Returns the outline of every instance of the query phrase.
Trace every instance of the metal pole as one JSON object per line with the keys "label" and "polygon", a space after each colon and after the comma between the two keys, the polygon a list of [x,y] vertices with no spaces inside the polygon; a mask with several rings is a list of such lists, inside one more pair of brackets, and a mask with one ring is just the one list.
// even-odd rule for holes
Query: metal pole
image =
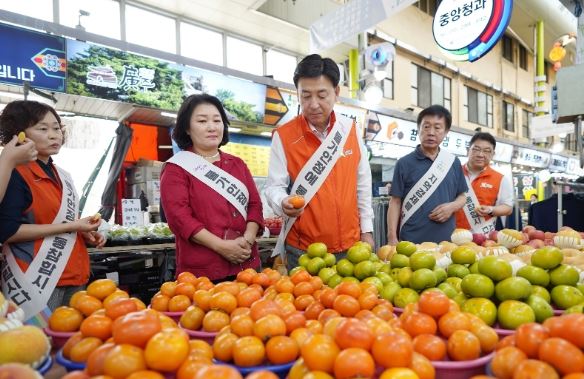
{"label": "metal pole", "polygon": [[584,166],[584,159],[582,145],[582,140],[581,136],[582,130],[582,115],[578,115],[574,123],[575,125],[575,132],[574,132],[576,140],[576,149],[579,159],[580,163],[580,167]]}
{"label": "metal pole", "polygon": [[[519,226],[520,224],[520,219],[521,215],[520,208],[520,203],[519,198],[516,197],[515,200],[515,211],[514,209],[515,217],[515,228],[516,230],[520,230]],[[505,227],[505,225],[502,226]]]}
{"label": "metal pole", "polygon": [[[537,77],[541,78],[546,75],[545,68],[544,40],[544,23],[541,19],[536,24],[536,42],[537,50],[536,73]],[[539,101],[535,104],[541,110],[535,113],[537,116],[541,116],[545,114],[541,108],[545,106],[545,101]],[[541,98],[545,96],[545,91],[537,91],[537,97]],[[536,86],[545,85],[545,79],[537,81]]]}
{"label": "metal pole", "polygon": [[563,225],[563,184],[558,184],[556,183],[558,191],[557,192],[557,230],[559,230]]}

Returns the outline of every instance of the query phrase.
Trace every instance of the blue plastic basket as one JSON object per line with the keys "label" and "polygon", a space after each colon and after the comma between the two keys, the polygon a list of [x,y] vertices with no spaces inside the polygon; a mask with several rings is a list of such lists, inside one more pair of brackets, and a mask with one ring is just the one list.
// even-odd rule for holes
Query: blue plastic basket
{"label": "blue plastic basket", "polygon": [[75,362],[68,359],[63,356],[62,349],[60,349],[57,353],[55,357],[56,362],[62,366],[69,372],[77,370],[84,370],[87,364],[83,363]]}
{"label": "blue plastic basket", "polygon": [[44,376],[51,368],[53,364],[53,360],[49,354],[47,357],[42,363],[38,368],[37,366],[37,371],[41,373]]}
{"label": "blue plastic basket", "polygon": [[289,372],[295,361],[290,362],[285,364],[277,365],[261,365],[257,366],[245,367],[239,366],[221,361],[215,359],[214,361],[216,364],[220,364],[227,365],[233,367],[239,371],[244,377],[249,374],[258,371],[265,370],[270,371],[276,374],[279,378],[284,379],[286,378]]}

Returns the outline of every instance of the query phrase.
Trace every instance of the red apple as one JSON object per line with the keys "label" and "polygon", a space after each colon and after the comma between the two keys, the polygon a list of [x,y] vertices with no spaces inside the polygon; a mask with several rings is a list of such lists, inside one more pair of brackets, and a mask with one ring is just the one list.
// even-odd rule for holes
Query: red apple
{"label": "red apple", "polygon": [[497,235],[498,231],[494,230],[495,231],[491,231],[488,236],[488,239],[495,241],[497,241]]}
{"label": "red apple", "polygon": [[487,239],[485,235],[481,233],[474,233],[472,234],[473,238],[473,242],[474,242],[478,245],[482,245],[486,240]]}
{"label": "red apple", "polygon": [[531,239],[527,244],[535,248],[536,249],[538,249],[546,245],[543,240],[539,239]]}
{"label": "red apple", "polygon": [[545,234],[543,231],[535,229],[529,232],[528,233],[529,239],[532,240],[537,239],[541,240],[545,240]]}
{"label": "red apple", "polygon": [[526,225],[522,230],[522,232],[530,234],[528,233],[531,231],[533,231],[537,229],[534,226],[530,225]]}
{"label": "red apple", "polygon": [[547,246],[553,246],[554,244],[554,243],[553,239],[545,239],[544,244]]}

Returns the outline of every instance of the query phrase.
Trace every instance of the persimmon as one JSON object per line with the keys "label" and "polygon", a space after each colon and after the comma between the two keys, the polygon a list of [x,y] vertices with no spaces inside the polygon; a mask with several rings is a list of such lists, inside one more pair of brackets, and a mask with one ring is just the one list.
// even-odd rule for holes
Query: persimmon
{"label": "persimmon", "polygon": [[328,320],[335,317],[340,317],[340,313],[337,311],[333,309],[324,309],[319,315],[317,320],[322,324],[325,325]]}
{"label": "persimmon", "polygon": [[395,316],[393,312],[393,305],[390,303],[386,302],[382,302],[377,305],[371,310],[376,316],[386,321],[393,319]]}
{"label": "persimmon", "polygon": [[445,314],[441,316],[438,322],[438,328],[442,336],[449,338],[455,331],[460,330],[470,330],[471,326],[470,320],[468,318],[465,313],[461,312],[454,311],[450,311]]}
{"label": "persimmon", "polygon": [[538,360],[526,359],[517,364],[514,372],[513,379],[559,379],[559,375],[553,367],[546,363]]}
{"label": "persimmon", "polygon": [[188,357],[181,365],[178,370],[176,374],[176,379],[191,379],[195,377],[198,373],[200,371],[204,368],[210,365],[212,363],[206,363],[199,360]]}
{"label": "persimmon", "polygon": [[434,379],[436,375],[435,369],[432,364],[430,360],[423,355],[418,353],[414,351],[412,358],[412,363],[409,368],[413,370],[418,376],[419,379]]}
{"label": "persimmon", "polygon": [[333,373],[335,361],[340,351],[339,346],[335,343],[333,338],[329,336],[321,334],[314,334],[306,339],[301,348],[301,356],[307,368],[312,371],[317,370]]}
{"label": "persimmon", "polygon": [[144,350],[144,358],[148,367],[157,371],[172,372],[176,371],[187,357],[189,353],[189,336],[181,329],[166,329],[161,331],[150,338]]}
{"label": "persimmon", "polygon": [[435,335],[427,334],[420,334],[413,339],[413,345],[414,351],[421,354],[430,360],[434,360],[436,361],[444,359],[446,355],[446,344],[443,339]]}
{"label": "persimmon", "polygon": [[366,349],[352,347],[342,350],[336,357],[334,365],[334,374],[336,379],[346,379],[358,377],[369,378],[373,377],[375,370],[375,363],[371,355]]}
{"label": "persimmon", "polygon": [[291,313],[284,317],[284,321],[286,325],[286,334],[288,335],[298,328],[303,328],[306,324],[306,318],[304,314],[298,311],[296,311]]}
{"label": "persimmon", "polygon": [[295,286],[293,282],[287,277],[282,277],[282,278],[278,280],[275,284],[275,286],[276,290],[280,293],[292,293],[294,289]]}
{"label": "persimmon", "polygon": [[294,361],[298,357],[300,350],[298,345],[294,339],[290,337],[286,336],[276,336],[269,339],[265,346],[266,350],[266,355],[269,361],[274,364],[281,364],[288,363]]}
{"label": "persimmon", "polygon": [[324,288],[320,296],[319,301],[327,308],[332,309],[334,300],[338,294],[337,290],[327,287],[325,288]]}
{"label": "persimmon", "polygon": [[255,322],[262,317],[271,314],[278,316],[281,316],[282,314],[280,306],[273,300],[265,299],[260,299],[252,304],[250,308],[250,315]]}
{"label": "persimmon", "polygon": [[85,371],[81,371],[77,370],[76,371],[72,371],[64,375],[61,379],[91,379],[90,375],[88,375]]}
{"label": "persimmon", "polygon": [[143,370],[146,370],[146,363],[142,349],[133,345],[121,344],[113,347],[108,353],[104,360],[103,369],[105,375],[109,375],[115,379],[123,379],[135,372]]}
{"label": "persimmon", "polygon": [[209,332],[218,332],[224,327],[230,324],[230,319],[229,315],[223,312],[215,310],[211,310],[205,314],[202,324],[203,330]]}
{"label": "persimmon", "polygon": [[270,371],[266,370],[258,370],[260,371],[255,371],[249,374],[244,378],[246,379],[276,379],[280,378],[277,375]]}
{"label": "persimmon", "polygon": [[450,304],[449,299],[445,294],[439,291],[424,291],[420,296],[418,301],[419,311],[429,315],[436,318],[440,317],[445,314],[449,311]]}
{"label": "persimmon", "polygon": [[207,342],[203,340],[198,340],[194,339],[189,341],[189,355],[193,355],[202,356],[212,360],[213,356],[213,351],[211,345]]}
{"label": "persimmon", "polygon": [[491,366],[492,371],[494,375],[498,378],[505,379],[509,379],[513,377],[513,374],[518,364],[522,361],[527,359],[527,355],[523,351],[518,348],[514,346],[506,346],[497,351],[492,361]]}
{"label": "persimmon", "polygon": [[228,362],[232,360],[235,341],[237,341],[239,337],[233,333],[224,333],[217,336],[214,341],[212,346],[213,352],[214,357],[224,362]]}
{"label": "persimmon", "polygon": [[106,316],[113,320],[128,313],[133,312],[138,310],[138,306],[136,302],[133,298],[119,298],[110,302],[104,307]]}
{"label": "persimmon", "polygon": [[339,294],[335,299],[333,303],[333,309],[337,310],[341,315],[347,317],[351,317],[355,315],[360,309],[359,303],[357,299],[349,295],[345,294]]}
{"label": "persimmon", "polygon": [[241,271],[237,274],[236,279],[238,282],[242,282],[249,285],[250,284],[252,284],[253,278],[255,275],[256,274],[243,270],[245,271]]}
{"label": "persimmon", "polygon": [[214,293],[221,292],[226,292],[230,293],[235,296],[239,293],[241,289],[240,289],[239,285],[235,282],[229,281],[225,281],[227,282],[222,282],[216,285],[213,289]]}
{"label": "persimmon", "polygon": [[345,281],[339,284],[335,289],[339,295],[343,294],[348,295],[356,299],[358,299],[362,292],[361,286],[357,283],[353,282]]}
{"label": "persimmon", "polygon": [[113,343],[105,343],[98,347],[89,355],[87,360],[85,369],[89,375],[93,376],[100,375],[104,374],[104,365],[105,359],[111,350],[116,345]]}
{"label": "persimmon", "polygon": [[294,301],[294,305],[298,311],[304,311],[311,303],[316,301],[312,295],[299,295]]}
{"label": "persimmon", "polygon": [[386,368],[403,367],[409,367],[411,364],[414,350],[412,341],[403,334],[396,332],[389,332],[384,334],[376,336],[371,348],[372,355],[376,363]]}
{"label": "persimmon", "polygon": [[188,296],[181,294],[180,295],[176,295],[171,298],[168,303],[168,311],[171,312],[182,312],[186,310],[191,304],[191,300]]}
{"label": "persimmon", "polygon": [[203,289],[195,291],[195,292],[193,296],[193,304],[196,305],[204,311],[207,312],[210,308],[209,304],[212,294],[207,290],[201,290]]}
{"label": "persimmon", "polygon": [[448,355],[451,360],[461,361],[462,360],[473,360],[479,358],[481,354],[481,348],[479,339],[471,332],[467,330],[457,330],[452,333],[448,339],[447,346]]}
{"label": "persimmon", "polygon": [[290,276],[290,279],[295,285],[301,282],[305,282],[309,281],[312,277],[309,272],[303,269],[300,269]]}
{"label": "persimmon", "polygon": [[96,337],[104,341],[112,336],[112,329],[113,323],[112,319],[104,315],[94,315],[89,316],[81,323],[80,330],[85,337]]}
{"label": "persimmon", "polygon": [[264,360],[266,356],[266,352],[265,347],[261,339],[255,336],[245,336],[247,337],[242,337],[236,340],[233,347],[233,360],[236,365],[246,367],[256,366],[261,364]]}
{"label": "persimmon", "polygon": [[192,273],[187,271],[183,271],[177,275],[177,280],[175,280],[179,283],[190,283],[194,285],[197,283],[197,277]]}
{"label": "persimmon", "polygon": [[[118,289],[116,289],[113,293],[107,296],[102,302],[104,307],[108,305],[109,303],[118,298],[129,298],[129,294],[125,291]],[[79,297],[83,299],[83,296]]]}
{"label": "persimmon", "polygon": [[286,325],[284,321],[281,317],[271,314],[263,317],[255,321],[253,328],[253,334],[257,337],[263,342],[265,342],[271,338],[275,336],[286,335]]}
{"label": "persimmon", "polygon": [[170,297],[166,295],[162,294],[158,294],[154,296],[153,296],[151,300],[151,304],[150,305],[152,309],[162,312],[167,312],[168,310],[168,304],[170,300]]}
{"label": "persimmon", "polygon": [[161,374],[155,371],[149,370],[140,370],[142,371],[137,371],[133,373],[126,377],[126,379],[164,379],[165,377]]}
{"label": "persimmon", "polygon": [[271,283],[270,279],[268,275],[264,273],[257,273],[259,274],[255,275],[252,281],[252,284],[257,284],[263,287],[263,288],[267,288]]}
{"label": "persimmon", "polygon": [[70,359],[70,352],[72,347],[84,338],[83,334],[81,332],[77,332],[75,333],[69,337],[63,346],[62,351],[63,356],[66,358]]}
{"label": "persimmon", "polygon": [[305,204],[305,200],[303,196],[299,195],[292,195],[288,200],[288,201],[294,208],[298,209],[302,208]]}
{"label": "persimmon", "polygon": [[556,337],[552,337],[545,340],[539,345],[538,359],[553,366],[560,374],[565,375],[572,373],[584,372],[584,354],[577,346],[566,340]]}
{"label": "persimmon", "polygon": [[201,328],[205,314],[203,310],[197,306],[191,305],[185,311],[180,318],[180,325],[185,328],[191,330],[198,330]]}
{"label": "persimmon", "polygon": [[150,338],[161,330],[162,330],[162,325],[158,313],[151,310],[144,310],[140,311],[134,312],[125,315],[115,320],[113,324],[112,333],[115,344],[130,344],[139,347],[144,347]]}
{"label": "persimmon", "polygon": [[96,298],[100,301],[104,299],[112,293],[117,289],[117,285],[113,280],[109,279],[97,279],[89,284],[86,290],[88,295],[92,296]]}
{"label": "persimmon", "polygon": [[88,295],[81,295],[76,302],[76,309],[80,311],[86,317],[90,315],[97,310],[102,308],[103,306],[102,302],[94,296]]}
{"label": "persimmon", "polygon": [[323,329],[323,325],[317,320],[307,320],[306,324],[306,328],[311,331],[315,334],[322,333]]}
{"label": "persimmon", "polygon": [[230,293],[225,291],[221,291],[213,294],[209,300],[209,305],[210,309],[219,310],[229,314],[238,306],[238,302],[235,296]]}
{"label": "persimmon", "polygon": [[374,335],[363,321],[353,318],[347,318],[340,321],[335,330],[334,335],[335,341],[341,349],[352,348],[359,348],[369,350],[374,340]]}
{"label": "persimmon", "polygon": [[374,308],[378,303],[379,298],[377,294],[367,291],[368,292],[363,292],[358,298],[358,300],[361,310],[370,310]]}
{"label": "persimmon", "polygon": [[193,379],[242,379],[241,375],[235,368],[225,365],[210,365],[199,370],[197,374]]}
{"label": "persimmon", "polygon": [[76,344],[71,348],[69,355],[69,359],[74,362],[86,362],[90,354],[100,346],[104,343],[99,338],[93,337],[85,337]]}
{"label": "persimmon", "polygon": [[235,309],[230,313],[230,318],[232,319],[237,316],[242,315],[250,315],[250,309],[247,307],[239,307]]}
{"label": "persimmon", "polygon": [[436,322],[432,316],[424,313],[418,312],[414,312],[402,320],[402,326],[405,331],[413,337],[417,336],[421,334],[435,334],[437,330],[437,326]]}
{"label": "persimmon", "polygon": [[486,354],[492,352],[496,347],[499,341],[499,337],[495,330],[487,325],[485,324],[483,325],[476,325],[471,326],[471,331],[479,340],[482,352]]}
{"label": "persimmon", "polygon": [[192,297],[196,289],[192,283],[184,282],[182,283],[178,283],[175,288],[174,295],[185,295],[189,298],[193,298]]}
{"label": "persimmon", "polygon": [[313,286],[308,282],[301,282],[297,284],[296,284],[293,291],[294,296],[299,297],[297,296],[306,295],[312,295],[312,294],[315,290]]}
{"label": "persimmon", "polygon": [[304,342],[311,336],[315,334],[306,328],[302,327],[296,329],[292,332],[290,333],[290,337],[294,339],[299,347],[303,347]]}
{"label": "persimmon", "polygon": [[75,308],[76,310],[77,302],[81,296],[88,294],[86,290],[82,290],[74,293],[71,297],[69,301],[69,307]]}
{"label": "persimmon", "polygon": [[53,331],[62,332],[73,332],[78,330],[84,318],[82,313],[78,310],[74,308],[65,306],[61,306],[56,308],[49,318],[48,323],[49,328]]}
{"label": "persimmon", "polygon": [[315,301],[310,304],[306,308],[304,312],[305,317],[308,319],[317,320],[321,312],[325,310],[325,308],[320,302],[316,301]]}
{"label": "persimmon", "polygon": [[248,315],[238,315],[240,316],[233,317],[230,322],[231,332],[235,334],[239,337],[254,335],[254,322],[252,318]]}

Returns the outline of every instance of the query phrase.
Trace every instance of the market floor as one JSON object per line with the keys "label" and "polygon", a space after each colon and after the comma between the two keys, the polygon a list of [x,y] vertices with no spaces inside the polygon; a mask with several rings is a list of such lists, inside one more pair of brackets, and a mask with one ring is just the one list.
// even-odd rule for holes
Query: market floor
{"label": "market floor", "polygon": [[51,369],[44,377],[46,379],[59,379],[63,377],[67,372],[64,367],[63,367],[56,363],[54,363],[52,368]]}

